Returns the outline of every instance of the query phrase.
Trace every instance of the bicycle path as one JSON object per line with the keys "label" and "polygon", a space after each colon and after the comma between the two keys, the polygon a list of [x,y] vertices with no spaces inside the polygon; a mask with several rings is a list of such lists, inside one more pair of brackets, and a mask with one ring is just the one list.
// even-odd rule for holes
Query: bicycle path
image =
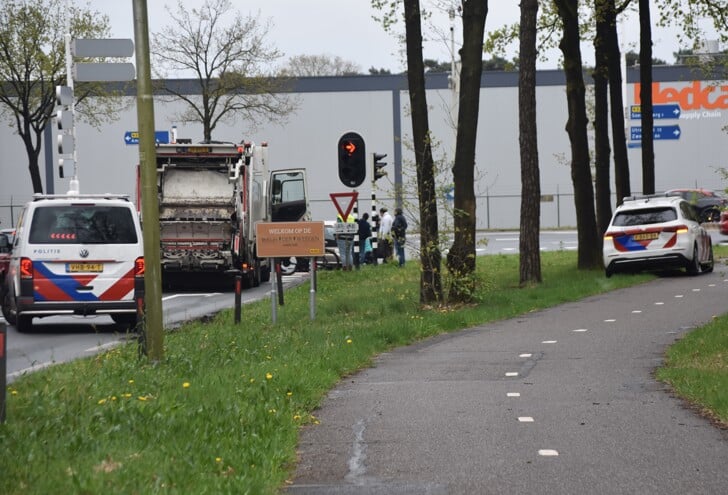
{"label": "bicycle path", "polygon": [[292,495],[449,494],[715,494],[728,492],[728,433],[686,407],[652,376],[667,347],[691,329],[728,310],[728,277],[718,265],[715,272],[694,277],[679,275],[661,278],[641,286],[619,290],[515,318],[437,337],[381,355],[373,367],[346,379],[330,393],[316,414],[321,424],[305,428],[301,435],[295,476],[285,492]]}

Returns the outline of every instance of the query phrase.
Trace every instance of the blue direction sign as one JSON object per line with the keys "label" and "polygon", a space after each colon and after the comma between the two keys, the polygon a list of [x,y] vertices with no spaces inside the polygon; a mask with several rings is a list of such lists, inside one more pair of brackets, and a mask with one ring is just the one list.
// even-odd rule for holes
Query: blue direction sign
{"label": "blue direction sign", "polygon": [[[128,145],[139,145],[139,131],[127,131],[124,136],[124,142]],[[169,144],[169,131],[155,131],[155,144]]]}
{"label": "blue direction sign", "polygon": [[[666,126],[654,126],[653,131],[653,140],[677,140],[680,138],[681,132],[679,125],[668,125]],[[630,141],[641,141],[642,135],[642,128],[639,126],[632,126],[630,129]]]}
{"label": "blue direction sign", "polygon": [[[678,119],[681,114],[681,110],[679,104],[661,104],[653,106],[653,119]],[[641,105],[631,105],[630,110],[630,119],[635,120],[641,120]]]}

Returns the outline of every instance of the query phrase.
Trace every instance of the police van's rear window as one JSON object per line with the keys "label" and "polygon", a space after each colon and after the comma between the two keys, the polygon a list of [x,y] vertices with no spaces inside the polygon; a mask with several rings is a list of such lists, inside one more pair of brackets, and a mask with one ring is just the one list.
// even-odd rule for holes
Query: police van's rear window
{"label": "police van's rear window", "polygon": [[674,207],[657,207],[634,210],[626,210],[616,213],[613,223],[614,226],[630,226],[645,225],[670,222],[677,219],[677,213]]}
{"label": "police van's rear window", "polygon": [[36,244],[136,244],[138,240],[131,209],[124,207],[97,205],[69,205],[67,206],[39,207],[35,209],[30,228],[29,243]]}

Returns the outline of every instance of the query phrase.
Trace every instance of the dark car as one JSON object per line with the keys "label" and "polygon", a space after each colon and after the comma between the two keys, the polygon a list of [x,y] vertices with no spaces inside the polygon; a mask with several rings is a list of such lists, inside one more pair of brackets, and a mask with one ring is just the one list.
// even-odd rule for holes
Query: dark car
{"label": "dark car", "polygon": [[665,195],[671,195],[678,194],[695,206],[698,212],[701,222],[718,222],[722,211],[728,207],[728,198],[724,197],[713,191],[697,188],[695,189],[674,189],[666,191]]}

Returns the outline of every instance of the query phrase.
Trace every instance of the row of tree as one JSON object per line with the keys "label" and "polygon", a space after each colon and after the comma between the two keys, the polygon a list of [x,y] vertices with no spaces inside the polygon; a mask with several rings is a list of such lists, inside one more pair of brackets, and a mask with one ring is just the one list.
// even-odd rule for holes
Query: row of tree
{"label": "row of tree", "polygon": [[[568,114],[566,125],[571,151],[571,168],[578,233],[578,269],[601,268],[601,236],[611,217],[610,166],[614,149],[615,186],[618,199],[629,195],[631,191],[623,115],[621,58],[617,28],[619,16],[629,8],[638,10],[640,21],[640,51],[639,55],[642,114],[642,191],[654,194],[654,163],[652,97],[652,24],[649,0],[595,0],[589,4],[575,0],[520,0],[520,24],[496,30],[485,46],[495,47],[519,39],[519,134],[522,180],[520,236],[520,285],[541,283],[539,241],[540,194],[537,146],[535,72],[538,54],[556,40],[563,56]],[[447,266],[451,281],[448,299],[449,303],[468,302],[475,290],[475,216],[474,174],[481,72],[483,67],[484,27],[488,11],[488,0],[463,0],[458,10],[463,26],[459,103],[455,156],[452,168],[454,185],[454,241],[447,254]],[[421,8],[419,0],[403,0],[407,48],[407,71],[419,196],[422,251],[421,304],[443,301],[438,233],[437,209],[433,207],[435,171],[431,148],[432,138],[428,124],[422,53]],[[699,41],[698,19],[710,18],[724,42],[728,33],[728,3],[724,0],[665,0],[659,4],[660,23],[680,23],[683,32]],[[589,147],[587,107],[581,44],[585,36],[592,36],[596,63],[592,71],[594,91],[595,176],[591,170],[591,151]],[[383,25],[390,30],[398,13],[399,0],[371,0],[372,4],[384,12]]]}

